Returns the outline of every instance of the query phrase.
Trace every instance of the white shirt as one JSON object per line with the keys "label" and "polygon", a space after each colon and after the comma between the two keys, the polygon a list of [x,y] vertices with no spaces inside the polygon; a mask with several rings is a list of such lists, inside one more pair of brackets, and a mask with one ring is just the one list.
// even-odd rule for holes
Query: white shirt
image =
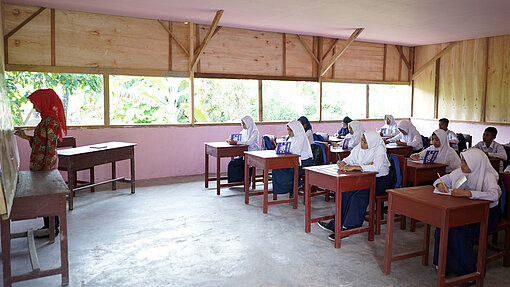
{"label": "white shirt", "polygon": [[455,150],[458,150],[458,143],[459,141],[457,137],[456,133],[450,130],[447,130],[446,133],[447,133],[447,137],[451,147]]}
{"label": "white shirt", "polygon": [[[447,153],[446,159],[444,163],[448,165],[446,168],[446,173],[449,173],[456,169],[460,168],[461,162],[460,158],[456,152],[450,149]],[[420,155],[420,159],[423,159],[425,155],[428,150],[439,150],[433,145],[431,145],[419,153]]]}
{"label": "white shirt", "polygon": [[505,151],[502,145],[494,141],[493,140],[491,144],[488,148],[485,143],[485,142],[481,141],[474,146],[474,147],[479,149],[487,153],[489,157],[499,158],[503,160],[503,161],[507,160],[507,156]]}
{"label": "white shirt", "polygon": [[380,177],[388,175],[389,171],[390,164],[387,158],[386,150],[384,146],[380,146],[376,149],[374,157],[372,159],[368,159],[356,160],[355,154],[357,149],[361,149],[361,145],[357,145],[351,152],[350,155],[342,160],[349,165],[360,165],[363,171],[374,171],[379,173],[375,177]]}
{"label": "white shirt", "polygon": [[[423,144],[422,140],[421,135],[417,132],[411,142],[406,142],[408,146],[412,146],[413,147],[413,151],[417,151],[423,148]],[[394,137],[389,139],[388,141],[391,142],[395,142],[398,140],[402,140],[400,141],[405,142],[403,138],[405,136],[400,132]]]}

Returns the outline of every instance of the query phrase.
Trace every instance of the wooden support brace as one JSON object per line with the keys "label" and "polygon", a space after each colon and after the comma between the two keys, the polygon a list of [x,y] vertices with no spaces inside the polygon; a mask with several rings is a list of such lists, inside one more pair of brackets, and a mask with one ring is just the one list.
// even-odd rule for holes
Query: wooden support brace
{"label": "wooden support brace", "polygon": [[447,53],[454,47],[456,46],[458,42],[453,42],[455,43],[452,43],[441,51],[426,63],[422,66],[413,74],[412,79],[413,81],[431,65],[436,62],[437,58],[438,59]]}
{"label": "wooden support brace", "polygon": [[395,45],[396,48],[399,54],[401,59],[403,60],[406,65],[409,71],[411,68],[411,66],[409,61],[404,54],[402,48],[402,46]]}
{"label": "wooden support brace", "polygon": [[299,35],[296,34],[297,37],[305,49],[314,61],[318,64],[320,63],[319,59],[317,58],[313,52]]}
{"label": "wooden support brace", "polygon": [[224,10],[218,10],[209,28],[203,41],[198,48],[196,53],[195,53],[193,61],[190,67],[190,71],[194,70],[200,58],[203,53],[205,48],[215,33],[214,32],[218,26],[218,24],[224,12]]}
{"label": "wooden support brace", "polygon": [[335,39],[335,40],[332,44],[324,54],[322,58],[324,60],[327,56],[334,48],[339,40],[340,39]]}
{"label": "wooden support brace", "polygon": [[30,228],[27,232],[27,240],[29,255],[32,267],[33,272],[39,272],[40,270],[40,266],[36,250],[35,242],[34,237],[34,230]]}
{"label": "wooden support brace", "polygon": [[16,33],[18,31],[28,23],[34,18],[46,9],[43,7],[40,8],[40,9],[35,12],[21,23],[18,25],[13,29],[11,31],[4,35],[4,41],[7,41],[9,37]]}
{"label": "wooden support brace", "polygon": [[323,66],[321,72],[320,71],[320,76],[324,76],[331,67],[338,59],[347,49],[361,33],[364,29],[365,28],[357,28],[351,35],[342,49],[335,54],[333,56],[328,62],[327,64]]}
{"label": "wooden support brace", "polygon": [[169,34],[176,42],[178,46],[182,49],[187,56],[189,56],[189,52],[188,51],[180,42],[173,32],[167,27],[163,21],[159,20],[157,20],[158,22]]}

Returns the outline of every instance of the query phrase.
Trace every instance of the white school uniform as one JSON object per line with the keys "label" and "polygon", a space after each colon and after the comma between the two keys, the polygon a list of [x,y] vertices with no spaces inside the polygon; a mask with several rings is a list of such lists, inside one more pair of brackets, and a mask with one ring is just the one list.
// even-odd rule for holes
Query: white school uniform
{"label": "white school uniform", "polygon": [[[384,118],[385,125],[378,131],[380,132],[384,129],[386,129],[383,135],[387,137],[392,137],[396,136],[399,132],[397,126],[397,124],[393,116],[391,115],[385,115]],[[390,124],[388,126],[387,122],[388,118],[390,120]]]}
{"label": "white school uniform", "polygon": [[436,161],[438,163],[447,164],[446,173],[449,173],[459,168],[460,168],[461,162],[459,157],[457,153],[453,148],[449,146],[449,141],[448,143],[446,132],[441,129],[437,129],[434,133],[439,139],[441,144],[439,148],[437,148],[432,144],[427,148],[419,153],[421,159],[423,159],[428,150],[435,150],[439,151]]}
{"label": "white school uniform", "polygon": [[250,116],[246,116],[241,119],[244,124],[246,125],[247,129],[243,129],[241,132],[241,141],[238,142],[238,144],[244,144],[248,145],[248,151],[255,151],[259,150],[259,145],[258,141],[259,137],[259,132],[256,126],[252,117]]}
{"label": "white school uniform", "polygon": [[486,146],[485,142],[481,141],[475,145],[474,148],[477,148],[487,153],[489,157],[499,158],[503,160],[503,161],[507,160],[507,156],[505,151],[502,145],[494,141],[493,140],[490,146]]}
{"label": "white school uniform", "polygon": [[345,140],[348,140],[346,148],[351,149],[358,145],[361,141],[361,139],[363,135],[364,130],[362,125],[361,122],[357,121],[353,121],[348,124],[348,127],[352,129],[353,130],[353,134],[348,134],[342,142],[341,146],[343,146]]}
{"label": "white school uniform", "polygon": [[293,120],[287,124],[294,133],[294,137],[289,137],[288,141],[291,142],[290,151],[291,153],[300,155],[300,166],[302,161],[306,160],[313,157],[310,144],[305,133],[304,129],[302,125],[299,121]]}
{"label": "white school uniform", "polygon": [[408,120],[403,120],[397,125],[398,129],[400,129],[404,130],[407,134],[407,135],[402,134],[404,133],[399,132],[399,134],[389,140],[389,142],[395,142],[399,140],[406,143],[408,146],[412,146],[414,151],[417,151],[422,149],[423,148],[423,144],[422,139],[420,134],[416,129],[414,125]]}
{"label": "white school uniform", "polygon": [[362,149],[360,144],[356,145],[351,151],[349,156],[342,160],[348,165],[360,165],[363,171],[375,171],[379,173],[375,177],[382,177],[388,175],[389,171],[390,163],[388,160],[385,145],[378,133],[374,131],[369,131],[364,133],[368,145],[368,149]]}

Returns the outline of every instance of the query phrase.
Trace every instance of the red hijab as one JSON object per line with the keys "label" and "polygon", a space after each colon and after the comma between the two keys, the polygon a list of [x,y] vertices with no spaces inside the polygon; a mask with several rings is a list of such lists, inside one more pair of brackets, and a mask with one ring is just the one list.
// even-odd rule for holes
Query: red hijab
{"label": "red hijab", "polygon": [[34,107],[41,111],[41,118],[43,119],[49,116],[53,116],[57,120],[59,124],[58,135],[61,142],[62,140],[62,130],[66,136],[67,134],[67,128],[65,114],[63,105],[59,97],[53,89],[38,89],[27,98],[33,103]]}

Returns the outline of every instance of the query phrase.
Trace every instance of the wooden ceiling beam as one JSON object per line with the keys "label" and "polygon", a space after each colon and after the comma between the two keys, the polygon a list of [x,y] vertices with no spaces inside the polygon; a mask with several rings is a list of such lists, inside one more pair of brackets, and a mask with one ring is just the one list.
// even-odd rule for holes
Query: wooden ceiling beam
{"label": "wooden ceiling beam", "polygon": [[187,56],[189,56],[189,52],[188,51],[184,46],[178,39],[174,33],[167,27],[163,21],[159,20],[157,20],[159,23],[169,34],[175,41],[177,44],[183,51]]}
{"label": "wooden ceiling beam", "polygon": [[338,43],[339,39],[335,39],[335,40],[325,53],[322,58],[324,60],[327,56],[333,49],[336,45]]}
{"label": "wooden ceiling beam", "polygon": [[[217,27],[218,29],[218,24],[224,12],[224,10],[218,10],[208,30],[204,39],[198,48],[196,53],[194,53],[194,59],[191,65],[190,66],[190,71],[194,70],[199,60],[205,49],[205,48],[209,42],[216,33],[215,34]],[[194,50],[189,50],[192,51]]]}
{"label": "wooden ceiling beam", "polygon": [[402,46],[396,45],[395,46],[400,56],[401,60],[403,60],[409,70],[411,69],[411,66],[409,61],[405,56],[403,52]]}
{"label": "wooden ceiling beam", "polygon": [[414,80],[422,73],[431,65],[436,62],[437,58],[438,59],[447,53],[459,43],[457,42],[453,42],[455,43],[452,43],[442,50],[436,55],[426,63],[417,70],[412,76],[412,80]]}
{"label": "wooden ceiling beam", "polygon": [[304,40],[298,35],[296,34],[297,37],[305,49],[313,60],[318,64],[320,63],[319,59],[317,58],[313,52],[308,46]]}
{"label": "wooden ceiling beam", "polygon": [[26,19],[9,32],[4,35],[4,41],[7,41],[9,38],[11,36],[17,32],[34,18],[46,9],[43,7],[42,7],[39,9]]}
{"label": "wooden ceiling beam", "polygon": [[327,63],[327,64],[322,67],[320,74],[321,77],[324,76],[331,67],[340,57],[354,41],[361,33],[364,29],[365,28],[357,28],[351,35],[345,44],[345,46],[339,51],[335,54],[333,56]]}

